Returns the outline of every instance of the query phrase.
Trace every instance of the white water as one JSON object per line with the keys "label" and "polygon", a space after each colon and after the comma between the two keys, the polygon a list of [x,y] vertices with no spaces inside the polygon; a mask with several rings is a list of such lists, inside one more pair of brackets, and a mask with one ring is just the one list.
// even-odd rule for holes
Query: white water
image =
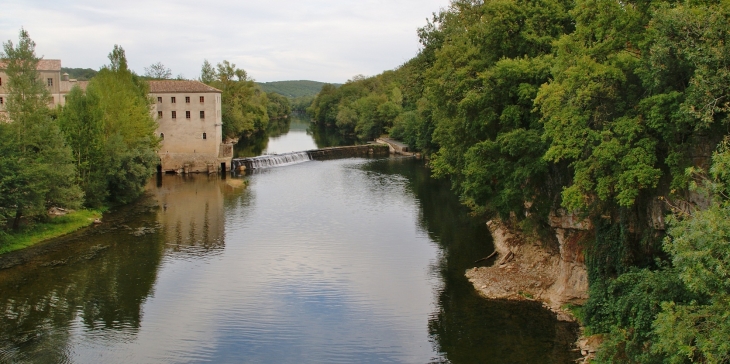
{"label": "white water", "polygon": [[249,159],[251,162],[251,167],[255,169],[264,168],[286,166],[306,162],[312,160],[307,152],[293,152],[295,153],[290,153],[274,155],[266,155]]}

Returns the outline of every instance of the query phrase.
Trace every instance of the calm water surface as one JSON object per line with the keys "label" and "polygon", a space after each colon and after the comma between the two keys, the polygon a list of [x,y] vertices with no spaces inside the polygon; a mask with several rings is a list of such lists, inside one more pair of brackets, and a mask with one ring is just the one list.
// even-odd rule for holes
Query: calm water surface
{"label": "calm water surface", "polygon": [[575,326],[558,322],[538,305],[487,301],[477,296],[462,274],[493,249],[485,223],[469,217],[445,184],[430,178],[423,164],[411,159],[390,158],[378,160],[354,159],[303,163],[298,165],[265,170],[249,176],[223,179],[215,176],[163,176],[150,182],[148,195],[137,203],[106,214],[103,224],[37,249],[38,255],[27,252],[1,258],[0,280],[0,362],[137,363],[235,362],[256,363],[417,363],[440,362],[467,363],[568,363],[575,357],[569,346],[575,338]]}

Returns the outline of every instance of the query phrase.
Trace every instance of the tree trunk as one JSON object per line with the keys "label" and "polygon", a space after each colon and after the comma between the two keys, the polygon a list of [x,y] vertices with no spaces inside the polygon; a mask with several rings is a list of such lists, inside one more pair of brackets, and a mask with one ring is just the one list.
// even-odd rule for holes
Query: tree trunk
{"label": "tree trunk", "polygon": [[16,231],[18,230],[20,226],[20,222],[22,215],[22,214],[21,210],[17,210],[16,213],[16,215],[14,219],[12,228]]}

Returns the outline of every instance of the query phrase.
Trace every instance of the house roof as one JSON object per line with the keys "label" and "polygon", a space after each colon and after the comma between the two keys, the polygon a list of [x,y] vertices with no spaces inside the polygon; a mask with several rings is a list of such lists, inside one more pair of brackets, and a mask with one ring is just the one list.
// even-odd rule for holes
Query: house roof
{"label": "house roof", "polygon": [[[42,71],[61,71],[61,60],[55,59],[40,59],[36,69]],[[0,60],[0,69],[6,69],[7,62]]]}
{"label": "house roof", "polygon": [[213,93],[222,93],[222,91],[207,85],[198,81],[182,80],[162,80],[158,81],[149,81],[150,89],[150,93],[174,93],[178,92]]}

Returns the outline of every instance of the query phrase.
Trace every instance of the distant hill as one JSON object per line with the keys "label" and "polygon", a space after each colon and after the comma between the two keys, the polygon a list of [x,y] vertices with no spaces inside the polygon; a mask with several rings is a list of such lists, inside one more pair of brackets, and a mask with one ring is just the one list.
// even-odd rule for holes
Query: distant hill
{"label": "distant hill", "polygon": [[265,92],[274,92],[290,98],[295,98],[307,96],[314,96],[319,93],[322,87],[325,83],[321,82],[304,80],[299,80],[297,81],[277,81],[273,82],[257,83]]}
{"label": "distant hill", "polygon": [[94,77],[98,72],[98,71],[88,68],[69,68],[61,67],[61,73],[68,73],[70,79],[76,79],[82,81],[87,81]]}

